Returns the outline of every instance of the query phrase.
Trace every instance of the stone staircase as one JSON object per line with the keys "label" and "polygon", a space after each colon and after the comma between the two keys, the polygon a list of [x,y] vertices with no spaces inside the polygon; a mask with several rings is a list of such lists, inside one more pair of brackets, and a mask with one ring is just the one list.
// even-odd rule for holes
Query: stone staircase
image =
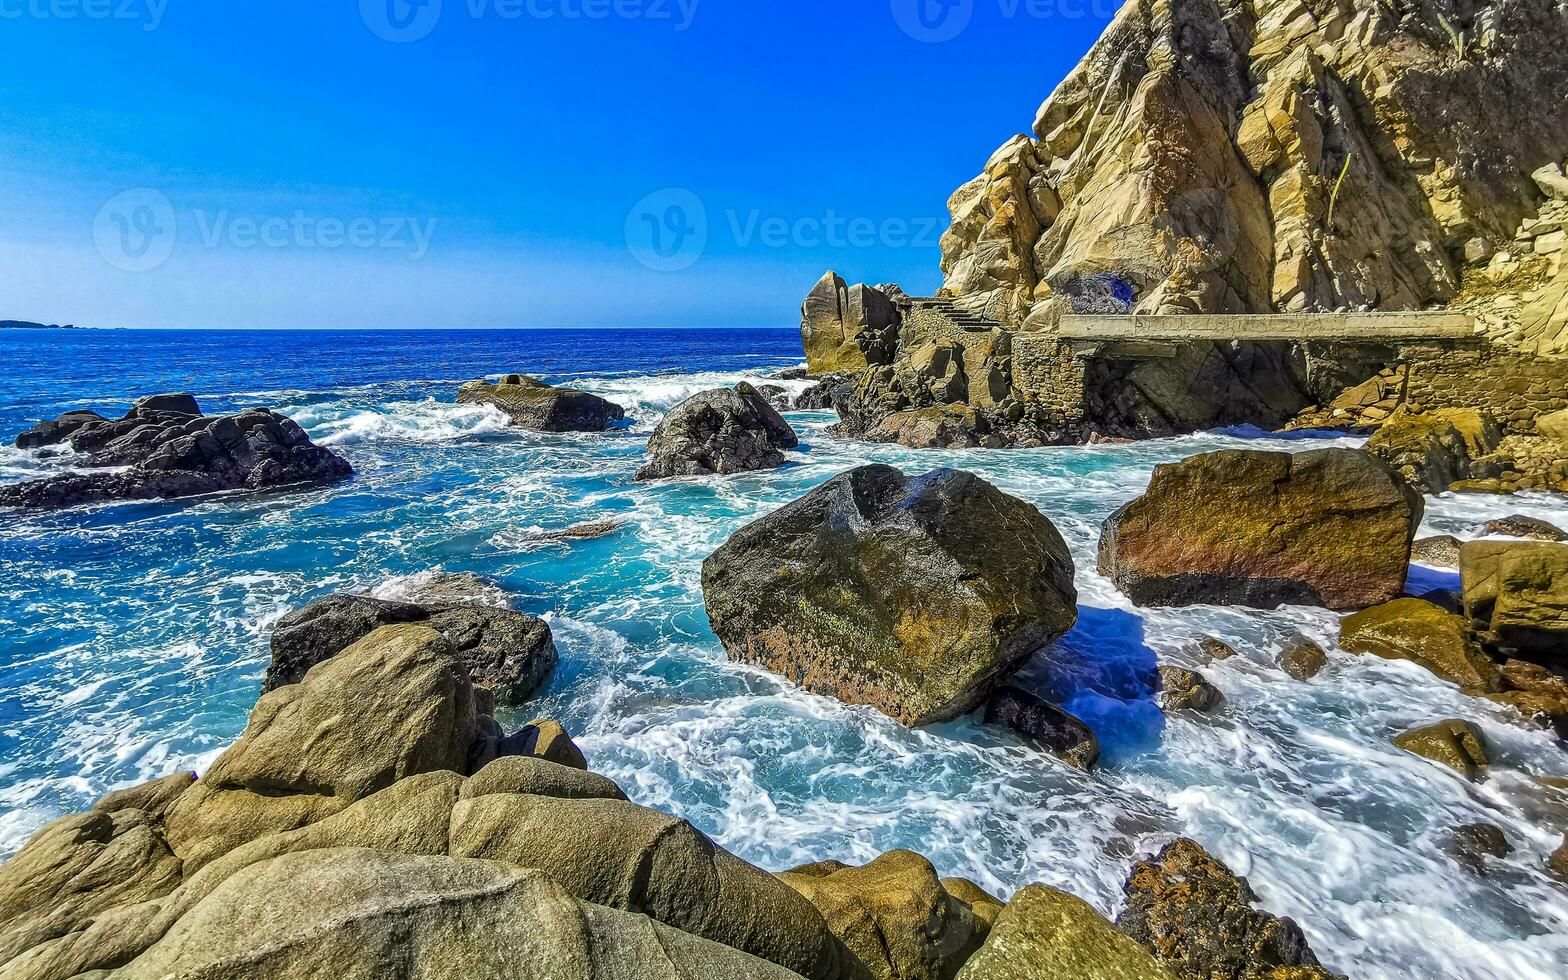
{"label": "stone staircase", "polygon": [[946,319],[966,332],[981,333],[999,329],[1003,326],[1000,322],[975,313],[962,307],[954,299],[934,297],[910,298],[911,311],[927,311]]}

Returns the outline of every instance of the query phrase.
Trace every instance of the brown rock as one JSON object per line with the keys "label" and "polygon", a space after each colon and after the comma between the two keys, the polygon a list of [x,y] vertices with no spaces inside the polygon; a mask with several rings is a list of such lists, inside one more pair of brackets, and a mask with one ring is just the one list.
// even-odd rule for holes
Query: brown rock
{"label": "brown rock", "polygon": [[1328,654],[1317,643],[1303,636],[1298,636],[1288,642],[1280,657],[1280,665],[1287,674],[1298,681],[1307,681],[1317,676],[1329,663]]}
{"label": "brown rock", "polygon": [[1223,709],[1226,700],[1221,692],[1196,672],[1179,668],[1166,666],[1158,668],[1162,684],[1157,700],[1162,710],[1168,713],[1188,710],[1200,713],[1210,713]]}
{"label": "brown rock", "polygon": [[1407,732],[1392,740],[1397,747],[1437,762],[1474,781],[1489,767],[1490,762],[1481,733],[1467,721],[1449,720]]}
{"label": "brown rock", "polygon": [[1465,619],[1419,599],[1401,599],[1353,615],[1342,621],[1339,645],[1348,652],[1412,661],[1423,666],[1439,677],[1463,687],[1490,693],[1502,690],[1502,679],[1496,667],[1473,638]]}
{"label": "brown rock", "polygon": [[1471,542],[1462,548],[1462,578],[1466,613],[1491,643],[1506,649],[1517,650],[1521,657],[1552,665],[1568,667],[1568,544],[1542,543]]}

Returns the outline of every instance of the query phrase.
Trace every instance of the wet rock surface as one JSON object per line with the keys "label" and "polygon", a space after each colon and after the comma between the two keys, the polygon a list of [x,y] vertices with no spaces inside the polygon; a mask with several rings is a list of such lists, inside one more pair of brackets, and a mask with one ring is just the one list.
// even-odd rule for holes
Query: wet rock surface
{"label": "wet rock surface", "polygon": [[815,692],[874,707],[911,726],[949,719],[973,709],[1032,653],[1063,635],[1077,619],[1072,562],[1060,533],[1038,510],[971,474],[947,469],[912,478],[891,467],[873,464],[842,474],[803,498],[739,531],[703,565],[703,589],[710,622],[732,658],[766,667]]}
{"label": "wet rock surface", "polygon": [[1479,779],[1490,766],[1490,759],[1482,733],[1471,722],[1455,719],[1451,719],[1412,730],[1396,737],[1393,742],[1397,747],[1445,766],[1469,780]]}
{"label": "wet rock surface", "polygon": [[330,659],[382,627],[400,624],[417,624],[433,629],[451,643],[474,685],[488,691],[501,703],[515,703],[527,699],[549,676],[556,664],[557,653],[548,624],[534,617],[503,608],[471,604],[394,602],[361,595],[342,594],[325,598],[281,619],[274,631],[271,646],[271,662],[262,690],[269,691],[301,682],[311,668]]}
{"label": "wet rock surface", "polygon": [[1341,608],[1362,608],[1392,600],[1404,591],[1414,536],[1425,509],[1421,497],[1385,465],[1361,451],[1332,449],[1294,454],[1227,449],[1157,468],[1146,494],[1112,514],[1105,524],[1100,545],[1100,570],[1139,606],[1175,606],[1207,603],[1270,608],[1285,604],[1305,604]]}
{"label": "wet rock surface", "polygon": [[1087,770],[1094,768],[1099,761],[1100,746],[1092,730],[1082,721],[1063,709],[1022,688],[1007,686],[996,693],[986,705],[985,723],[1005,726],[1076,768]]}
{"label": "wet rock surface", "polygon": [[636,472],[637,481],[691,476],[724,475],[773,468],[784,465],[783,450],[795,448],[799,443],[796,433],[760,392],[745,382],[732,389],[717,389],[698,394],[674,407],[658,425],[648,443],[646,464]]}
{"label": "wet rock surface", "polygon": [[460,404],[489,404],[501,409],[517,427],[546,432],[601,432],[626,416],[623,408],[595,395],[573,389],[549,385],[528,376],[514,374],[504,376],[497,382],[477,380],[464,385],[457,396]]}
{"label": "wet rock surface", "polygon": [[74,412],[35,427],[17,438],[19,448],[40,448],[68,443],[89,468],[119,468],[112,472],[72,473],[0,488],[0,506],[51,508],[118,500],[170,499],[234,490],[252,491],[340,482],[354,474],[350,464],[329,450],[316,446],[302,428],[286,417],[265,409],[251,409],[229,416],[203,416],[194,398],[188,395],[161,395],[140,400],[122,419],[110,420],[92,413]]}

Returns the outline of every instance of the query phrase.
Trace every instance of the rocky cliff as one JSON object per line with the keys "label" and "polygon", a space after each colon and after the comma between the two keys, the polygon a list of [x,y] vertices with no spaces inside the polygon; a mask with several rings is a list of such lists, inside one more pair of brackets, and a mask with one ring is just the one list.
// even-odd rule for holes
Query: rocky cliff
{"label": "rocky cliff", "polygon": [[1566,194],[1560,164],[1568,154],[1568,58],[1568,7],[1558,0],[1400,0],[1369,5],[1343,0],[1129,0],[1090,52],[1041,107],[1031,134],[1009,140],[949,201],[954,223],[942,242],[946,289],[970,307],[1010,322],[1049,329],[1063,312],[1250,312],[1420,308],[1464,297],[1495,335],[1531,352],[1568,354],[1560,239],[1539,225],[1543,201]]}

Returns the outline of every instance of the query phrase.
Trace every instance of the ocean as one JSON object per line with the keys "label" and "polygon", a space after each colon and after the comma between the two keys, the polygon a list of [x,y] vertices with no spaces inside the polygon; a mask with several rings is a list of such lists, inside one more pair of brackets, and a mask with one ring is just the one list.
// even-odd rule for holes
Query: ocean
{"label": "ocean", "polygon": [[[1100,522],[1144,488],[1155,465],[1221,447],[1299,449],[1358,443],[1343,437],[1276,438],[1245,429],[1122,446],[921,452],[833,438],[831,413],[790,413],[803,442],[784,469],[734,478],[633,484],[645,439],[665,411],[687,396],[803,363],[795,331],[74,331],[1,331],[0,437],[75,407],[118,415],[140,394],[189,390],[209,413],[264,405],[288,414],[356,467],[354,481],[312,492],[104,506],[47,514],[0,513],[0,855],[13,852],[46,821],[87,808],[101,793],[183,769],[200,771],[241,732],[267,666],[269,633],[279,617],[333,591],[370,590],[393,596],[434,571],[478,573],[552,624],[562,663],[546,690],[504,722],[556,717],[633,800],[683,816],[742,857],[774,870],[823,859],[860,863],[892,848],[909,848],[1003,896],[1034,880],[1065,888],[1114,915],[1129,864],[1178,835],[1192,836],[1250,880],[1266,909],[1298,919],[1325,964],[1359,978],[1550,978],[1568,974],[1568,894],[1541,869],[1568,819],[1568,806],[1534,777],[1568,775],[1552,736],[1509,723],[1506,709],[1464,696],[1415,666],[1339,653],[1336,616],[1322,610],[1134,610],[1094,569]],[[1081,625],[1030,663],[1025,676],[1093,725],[1106,751],[1101,770],[1082,774],[973,717],[912,732],[873,711],[806,694],[768,673],[728,663],[703,614],[699,565],[730,533],[851,467],[876,460],[918,472],[945,465],[972,470],[1041,508],[1069,541],[1079,573]],[[511,429],[494,409],[454,404],[461,382],[513,371],[585,388],[626,406],[630,424],[605,435],[542,435]],[[1492,775],[1473,786],[1388,744],[1392,734],[1451,716],[1476,720],[1494,749]],[[1426,532],[1474,536],[1477,522],[1515,512],[1563,521],[1562,497],[1430,497]],[[1146,679],[1156,662],[1198,668],[1225,693],[1230,706],[1214,718],[1161,715]],[[1502,827],[1516,851],[1483,878],[1457,864],[1442,848],[1451,827],[1483,821]],[[1291,681],[1272,661],[1298,631],[1331,650],[1331,666],[1313,682]],[[0,448],[0,483],[60,472],[69,458]],[[540,534],[607,517],[626,522],[609,537],[565,544]],[[1210,666],[1194,644],[1208,634],[1232,643],[1243,656]],[[1457,576],[1417,569],[1418,589],[1452,584]]]}

